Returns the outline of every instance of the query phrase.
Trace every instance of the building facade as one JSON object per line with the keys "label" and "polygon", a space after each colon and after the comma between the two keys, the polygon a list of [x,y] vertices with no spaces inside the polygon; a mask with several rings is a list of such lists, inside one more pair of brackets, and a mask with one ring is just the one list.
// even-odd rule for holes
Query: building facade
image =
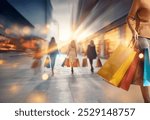
{"label": "building facade", "polygon": [[[86,1],[86,5],[85,3],[82,7],[81,3],[84,2],[81,0],[79,3],[80,9],[78,10],[83,11],[78,14],[77,13],[77,18],[78,18],[76,27],[76,31],[80,31],[75,35],[79,36],[83,34],[84,36],[80,39],[79,43],[83,49],[84,48],[86,51],[86,47],[90,40],[94,40],[95,44],[96,44],[97,52],[101,57],[108,58],[115,49],[120,43],[121,42],[126,42],[130,40],[131,40],[131,33],[126,23],[126,18],[131,6],[132,2],[132,0],[107,0],[101,0],[95,1],[95,4],[90,4],[91,1]],[[86,8],[87,4],[92,6],[85,12],[83,9]],[[81,18],[81,14],[86,14],[84,15],[82,15],[82,20],[79,18]],[[82,33],[82,29],[83,31],[87,31]]]}

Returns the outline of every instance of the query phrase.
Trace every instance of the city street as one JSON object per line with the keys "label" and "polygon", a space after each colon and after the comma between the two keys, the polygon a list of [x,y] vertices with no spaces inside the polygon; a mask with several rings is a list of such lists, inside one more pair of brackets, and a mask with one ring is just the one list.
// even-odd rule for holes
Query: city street
{"label": "city street", "polygon": [[[141,103],[143,102],[141,94],[140,87],[133,85],[131,86],[128,92],[121,89],[113,86],[109,84],[100,78],[96,73],[99,68],[95,68],[95,73],[91,75],[90,68],[87,67],[85,68],[75,68],[75,72],[72,76],[71,73],[70,68],[64,67],[60,67],[65,57],[64,55],[59,55],[57,58],[57,63],[55,67],[55,75],[51,77],[51,71],[44,72],[49,74],[48,80],[42,80],[42,74],[44,73],[40,73],[34,74],[34,70],[30,68],[33,61],[32,57],[22,53],[6,53],[4,54],[0,53],[0,60],[5,62],[0,64],[0,103],[32,103],[30,102],[38,103],[40,102],[45,103],[110,103],[108,102],[117,103],[115,102],[124,103],[128,102],[137,103]],[[80,58],[80,65],[82,61],[82,58]]]}

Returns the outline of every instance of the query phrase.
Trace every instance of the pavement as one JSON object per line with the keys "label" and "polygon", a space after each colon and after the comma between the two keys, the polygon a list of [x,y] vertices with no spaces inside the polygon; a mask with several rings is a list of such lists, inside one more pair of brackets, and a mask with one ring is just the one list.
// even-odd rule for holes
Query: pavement
{"label": "pavement", "polygon": [[[99,68],[95,68],[95,73],[92,74],[89,67],[81,68],[83,67],[75,68],[74,76],[71,73],[70,68],[60,66],[65,58],[65,55],[58,55],[55,69],[55,73],[53,77],[51,74],[51,70],[46,68],[45,72],[38,72],[35,74],[33,69],[31,69],[31,65],[33,61],[32,57],[26,54],[22,54],[16,55],[19,53],[0,53],[0,61],[4,61],[0,63],[0,103],[142,103],[143,101],[140,89],[140,87],[132,84],[129,90],[130,91],[126,91],[111,85],[105,81],[100,77],[96,74]],[[45,80],[42,79],[42,75],[46,73],[50,77]],[[80,64],[82,60],[80,56]],[[104,63],[104,60],[101,61]],[[95,64],[96,60],[94,63]]]}

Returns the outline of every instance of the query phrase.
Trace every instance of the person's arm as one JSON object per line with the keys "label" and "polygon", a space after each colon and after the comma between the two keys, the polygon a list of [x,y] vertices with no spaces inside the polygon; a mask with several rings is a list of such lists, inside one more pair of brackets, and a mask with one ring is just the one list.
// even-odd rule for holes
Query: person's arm
{"label": "person's arm", "polygon": [[97,57],[97,53],[95,45],[94,48],[95,54]]}
{"label": "person's arm", "polygon": [[77,56],[77,48],[75,46],[76,58]]}
{"label": "person's arm", "polygon": [[70,46],[68,47],[67,56],[69,56]]}
{"label": "person's arm", "polygon": [[138,38],[138,31],[137,33],[135,25],[136,23],[136,16],[138,11],[140,7],[140,0],[133,0],[133,2],[130,10],[127,18],[127,22],[131,31],[134,38],[136,41]]}

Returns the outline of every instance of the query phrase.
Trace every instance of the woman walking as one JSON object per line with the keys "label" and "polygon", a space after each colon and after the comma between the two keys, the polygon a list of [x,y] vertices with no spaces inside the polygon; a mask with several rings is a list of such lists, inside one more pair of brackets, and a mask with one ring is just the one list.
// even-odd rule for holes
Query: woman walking
{"label": "woman walking", "polygon": [[91,67],[91,72],[93,73],[94,72],[93,63],[93,59],[96,59],[97,56],[95,47],[94,42],[95,41],[91,40],[89,46],[88,44],[87,52],[87,56],[89,60]]}
{"label": "woman walking", "polygon": [[54,68],[57,55],[59,53],[56,41],[54,37],[52,37],[50,43],[49,42],[48,52],[49,56],[50,55],[51,61],[52,73],[52,77],[54,74]]}
{"label": "woman walking", "polygon": [[[133,38],[133,42],[134,42],[138,43],[139,47],[139,49],[140,49],[142,53],[145,48],[147,48],[145,49],[149,48],[149,44],[148,41],[150,41],[150,0],[133,0],[133,3],[127,18],[127,22],[132,33],[134,40]],[[144,87],[142,83],[143,78],[140,79],[141,83],[140,85],[141,89],[141,90],[143,97],[145,103],[149,103],[150,101],[150,99],[148,91],[148,87]]]}
{"label": "woman walking", "polygon": [[70,44],[69,45],[68,51],[67,55],[68,55],[71,68],[72,75],[74,72],[73,66],[74,68],[73,64],[76,62],[77,56],[77,49],[76,45],[75,40],[72,40]]}

